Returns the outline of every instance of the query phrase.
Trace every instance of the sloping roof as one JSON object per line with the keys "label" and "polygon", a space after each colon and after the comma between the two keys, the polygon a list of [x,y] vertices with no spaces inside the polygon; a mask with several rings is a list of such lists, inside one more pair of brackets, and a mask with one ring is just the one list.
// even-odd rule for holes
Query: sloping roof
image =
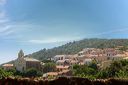
{"label": "sloping roof", "polygon": [[15,65],[11,64],[4,64],[3,67],[13,67]]}
{"label": "sloping roof", "polygon": [[71,70],[64,70],[60,72],[57,73],[61,74],[69,72]]}
{"label": "sloping roof", "polygon": [[49,72],[45,74],[48,74],[46,75],[53,76],[53,75],[56,76],[59,74],[56,72]]}
{"label": "sloping roof", "polygon": [[124,59],[128,59],[128,57],[124,57],[126,58],[122,58]]}
{"label": "sloping roof", "polygon": [[66,73],[70,71],[71,70],[64,70],[60,72],[50,72],[46,73],[46,75],[50,76],[54,76],[63,75],[61,74]]}
{"label": "sloping roof", "polygon": [[91,59],[86,59],[83,61],[87,62],[91,62],[93,60]]}
{"label": "sloping roof", "polygon": [[67,60],[58,60],[57,63],[63,63]]}
{"label": "sloping roof", "polygon": [[67,55],[55,55],[57,56],[53,56],[56,57],[63,57]]}
{"label": "sloping roof", "polygon": [[124,57],[126,55],[124,54],[118,54],[114,56],[112,57]]}
{"label": "sloping roof", "polygon": [[77,63],[79,61],[73,60],[71,60],[71,63]]}
{"label": "sloping roof", "polygon": [[39,62],[39,60],[32,58],[24,58],[25,61],[32,61]]}
{"label": "sloping roof", "polygon": [[63,69],[68,69],[69,67],[70,66],[65,66],[60,65],[56,66],[56,68]]}

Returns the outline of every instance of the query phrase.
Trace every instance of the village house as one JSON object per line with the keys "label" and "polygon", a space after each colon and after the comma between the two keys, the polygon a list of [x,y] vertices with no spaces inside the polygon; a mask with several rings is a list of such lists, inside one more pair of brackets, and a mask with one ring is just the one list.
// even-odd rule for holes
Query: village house
{"label": "village house", "polygon": [[120,60],[124,58],[125,58],[125,54],[118,54],[109,58],[111,59],[109,60]]}
{"label": "village house", "polygon": [[59,65],[70,65],[70,61],[68,60],[63,59],[65,60],[60,60],[56,61],[56,64]]}
{"label": "village house", "polygon": [[68,76],[72,74],[70,70],[70,66],[57,65],[56,67],[56,71],[54,72],[48,72],[43,75],[44,77],[48,77],[48,76],[52,77],[63,76]]}
{"label": "village house", "polygon": [[88,65],[92,63],[92,59],[85,59],[83,63],[87,65]]}
{"label": "village house", "polygon": [[69,70],[70,68],[70,66],[65,66],[59,65],[57,66],[56,67],[56,68],[58,72],[66,70]]}
{"label": "village house", "polygon": [[46,77],[50,77],[48,76],[52,77],[56,77],[61,76],[59,77],[64,76],[71,76],[72,74],[70,70],[64,70],[60,72],[49,72],[44,74],[43,76]]}
{"label": "village house", "polygon": [[110,57],[114,56],[118,54],[118,51],[113,48],[107,48],[103,49],[103,56]]}
{"label": "village house", "polygon": [[[67,71],[71,69],[67,68],[65,68],[69,66],[72,67],[72,65],[76,64],[83,65],[88,65],[92,63],[94,59],[97,63],[98,66],[99,64],[99,67],[105,68],[109,66],[111,62],[111,61],[116,60],[124,59],[128,54],[128,52],[117,49],[111,48],[98,49],[96,48],[86,48],[76,54],[72,55],[57,55],[52,59],[56,62],[57,66],[57,70],[59,73],[63,71]],[[55,76],[55,74],[59,75],[60,74],[54,73]],[[51,74],[53,73],[48,73]]]}
{"label": "village house", "polygon": [[64,60],[66,57],[66,55],[56,55],[56,57],[55,55],[53,59],[55,62],[59,60]]}
{"label": "village house", "polygon": [[12,64],[6,64],[2,65],[2,68],[5,70],[10,70],[14,69],[14,65]]}
{"label": "village house", "polygon": [[127,56],[128,54],[127,52],[124,52],[120,50],[112,48],[99,49],[93,48],[86,48],[84,49],[78,53],[78,59],[80,63],[81,61],[81,63],[85,61],[83,60],[90,58],[90,59],[94,59],[99,63],[100,63],[107,60],[118,60],[123,58]]}
{"label": "village house", "polygon": [[63,66],[68,65],[78,64],[78,57],[75,55],[57,55],[53,58],[57,65],[65,65]]}
{"label": "village house", "polygon": [[36,59],[32,58],[24,57],[24,54],[22,50],[20,50],[19,54],[18,52],[18,57],[16,61],[15,62],[15,66],[16,70],[21,71],[21,72],[25,71],[30,68],[34,68],[38,70],[42,70],[41,67],[42,69],[42,65],[40,61]]}

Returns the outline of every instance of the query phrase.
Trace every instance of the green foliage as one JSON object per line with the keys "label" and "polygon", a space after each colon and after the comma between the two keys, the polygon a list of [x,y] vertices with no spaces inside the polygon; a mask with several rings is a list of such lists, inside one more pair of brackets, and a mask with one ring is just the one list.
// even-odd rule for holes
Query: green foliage
{"label": "green foliage", "polygon": [[56,69],[56,64],[52,62],[48,62],[50,63],[45,63],[44,67],[43,68],[43,72],[45,73],[50,72],[54,72]]}
{"label": "green foliage", "polygon": [[96,70],[98,70],[98,68],[97,63],[94,59],[91,64],[90,64],[87,66]]}
{"label": "green foliage", "polygon": [[111,77],[115,76],[115,73],[118,72],[120,72],[118,71],[122,69],[122,63],[119,61],[114,61],[110,66],[108,69],[109,76]]}
{"label": "green foliage", "polygon": [[96,74],[96,78],[101,79],[108,78],[109,77],[108,70],[101,70]]}
{"label": "green foliage", "polygon": [[19,71],[16,70],[16,69],[13,69],[5,71],[9,73],[13,76],[19,76],[19,77],[23,76],[23,73]]}
{"label": "green foliage", "polygon": [[56,63],[54,61],[50,60],[44,60],[41,62],[46,63]]}
{"label": "green foliage", "polygon": [[128,78],[128,71],[121,70],[118,72],[116,72],[116,77],[121,78]]}
{"label": "green foliage", "polygon": [[34,68],[29,68],[31,69],[28,69],[24,72],[17,71],[16,69],[13,69],[6,71],[2,69],[0,69],[0,78],[12,76],[19,77],[38,77],[43,75],[41,71],[39,71]]}
{"label": "green foliage", "polygon": [[85,77],[91,79],[100,78],[101,79],[113,77],[120,78],[128,78],[128,60],[122,60],[118,61],[113,61],[113,63],[111,63],[110,67],[109,67],[105,69],[98,69],[97,65],[95,65],[97,64],[93,62],[89,65],[74,65],[72,71],[74,76]]}
{"label": "green foliage", "polygon": [[27,69],[24,73],[23,76],[30,77],[35,77],[42,76],[42,73],[36,69],[34,68],[29,68],[31,69]]}
{"label": "green foliage", "polygon": [[94,69],[96,68],[92,66],[94,65],[95,67],[94,62],[93,64],[87,65],[74,65],[72,71],[74,76],[83,77],[91,79],[95,79],[95,76],[98,70],[96,69]]}
{"label": "green foliage", "polygon": [[12,76],[14,74],[12,72],[8,72],[0,68],[0,79],[6,77]]}

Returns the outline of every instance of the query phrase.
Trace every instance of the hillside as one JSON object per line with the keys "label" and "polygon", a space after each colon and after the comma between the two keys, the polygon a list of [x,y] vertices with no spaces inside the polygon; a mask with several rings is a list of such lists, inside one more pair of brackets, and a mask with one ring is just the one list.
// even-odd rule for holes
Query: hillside
{"label": "hillside", "polygon": [[35,52],[27,56],[30,56],[37,59],[42,60],[53,57],[53,56],[61,54],[73,54],[77,53],[83,49],[86,48],[107,48],[111,47],[111,48],[119,46],[123,46],[127,47],[128,45],[128,39],[100,39],[95,38],[91,39],[82,39],[84,40],[70,42],[64,45],[50,49],[45,49],[45,48],[37,52]]}

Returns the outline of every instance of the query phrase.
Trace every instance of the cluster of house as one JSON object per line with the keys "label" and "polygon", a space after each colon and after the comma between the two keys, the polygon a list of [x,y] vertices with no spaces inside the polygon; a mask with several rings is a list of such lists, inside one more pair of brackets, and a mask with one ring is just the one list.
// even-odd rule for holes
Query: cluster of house
{"label": "cluster of house", "polygon": [[[70,74],[70,70],[72,66],[72,65],[77,64],[82,65],[87,64],[87,65],[91,63],[91,62],[95,60],[99,66],[104,67],[105,67],[109,66],[112,60],[128,59],[128,51],[123,51],[118,49],[112,48],[96,49],[98,48],[86,48],[76,54],[72,55],[58,55],[54,56],[51,60],[52,60],[56,62],[56,67],[57,71],[55,72],[49,72],[44,75],[47,76],[45,75],[55,76],[62,75],[66,75]],[[18,54],[18,58],[16,59],[14,64],[4,64],[3,67],[6,71],[7,70],[14,68],[17,70],[22,72],[30,68],[35,68],[41,71],[42,71],[44,63],[43,63],[36,59],[28,57],[24,57],[24,54],[22,50],[20,50],[20,52]]]}
{"label": "cluster of house", "polygon": [[128,56],[128,52],[126,51],[122,51],[117,49],[111,48],[100,49],[94,48],[86,48],[84,49],[77,54],[73,55],[56,55],[53,59],[56,63],[60,65],[64,65],[69,64],[67,65],[80,64],[89,64],[89,63],[93,61],[91,60],[95,60],[99,63],[103,62],[107,60],[118,60],[124,58]]}
{"label": "cluster of house", "polygon": [[[27,69],[34,68],[38,70],[43,72],[43,67],[45,63],[42,62],[38,60],[33,58],[27,57],[24,56],[24,53],[21,49],[19,53],[18,52],[18,57],[14,62],[14,64],[6,64],[2,65],[3,69],[6,70],[16,69],[18,71],[23,72],[27,70]],[[47,75],[48,76],[54,75],[52,76],[61,75],[68,74],[69,70],[69,66],[64,66],[56,65],[56,71],[58,72],[50,72],[46,73]]]}
{"label": "cluster of house", "polygon": [[[120,47],[116,48],[117,49],[113,48],[106,48],[102,49],[92,48],[86,48],[76,54],[72,55],[57,55],[52,58],[52,60],[56,62],[56,66],[57,65],[61,67],[61,71],[65,71],[66,70],[68,72],[70,72],[70,70],[72,67],[72,66],[76,64],[83,65],[85,64],[88,65],[94,61],[98,63],[96,64],[101,68],[105,68],[109,66],[113,60],[128,59],[128,51],[124,51],[120,50]],[[49,72],[48,75],[52,75],[56,76],[59,75],[59,72]]]}

